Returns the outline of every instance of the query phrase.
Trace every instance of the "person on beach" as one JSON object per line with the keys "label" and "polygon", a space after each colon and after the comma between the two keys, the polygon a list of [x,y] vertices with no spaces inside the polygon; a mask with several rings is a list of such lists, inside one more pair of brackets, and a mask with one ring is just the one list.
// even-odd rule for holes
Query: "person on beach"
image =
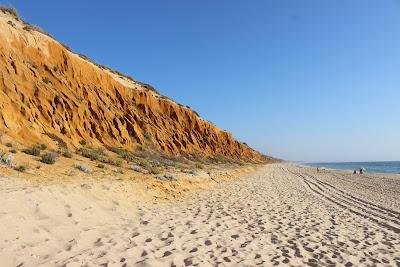
{"label": "person on beach", "polygon": [[317,173],[319,173],[319,168],[317,168]]}
{"label": "person on beach", "polygon": [[364,169],[360,168],[360,174],[363,174],[363,170]]}
{"label": "person on beach", "polygon": [[357,174],[357,172],[358,171],[354,170],[353,174]]}

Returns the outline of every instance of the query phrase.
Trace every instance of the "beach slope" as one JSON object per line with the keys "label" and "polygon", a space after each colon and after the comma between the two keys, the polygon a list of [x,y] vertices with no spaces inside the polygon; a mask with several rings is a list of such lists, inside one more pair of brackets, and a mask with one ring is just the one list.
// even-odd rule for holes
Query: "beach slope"
{"label": "beach slope", "polygon": [[[98,266],[102,264],[109,266],[217,266],[256,266],[284,265],[293,266],[327,266],[337,264],[344,266],[371,266],[375,265],[400,266],[400,176],[375,174],[354,175],[343,171],[333,171],[318,173],[312,168],[286,164],[273,164],[233,181],[217,180],[213,189],[190,194],[187,198],[177,201],[154,204],[146,201],[138,202],[117,199],[112,203],[103,201],[113,194],[114,186],[110,181],[94,182],[88,186],[69,184],[35,185],[5,177],[1,177],[0,202],[0,224],[2,236],[0,240],[0,257],[4,266],[36,266],[40,265],[53,266]],[[108,195],[103,199],[92,191],[108,188]]]}

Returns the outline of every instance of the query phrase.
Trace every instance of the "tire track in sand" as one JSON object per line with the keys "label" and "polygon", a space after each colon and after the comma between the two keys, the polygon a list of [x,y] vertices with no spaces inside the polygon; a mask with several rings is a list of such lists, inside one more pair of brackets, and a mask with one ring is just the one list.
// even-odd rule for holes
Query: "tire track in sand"
{"label": "tire track in sand", "polygon": [[352,198],[348,196],[342,191],[329,184],[329,185],[320,181],[311,175],[306,175],[287,169],[288,172],[300,178],[309,190],[327,201],[347,210],[352,213],[367,219],[383,227],[396,233],[400,233],[400,220],[398,220],[398,213],[362,200],[356,201],[356,197]]}

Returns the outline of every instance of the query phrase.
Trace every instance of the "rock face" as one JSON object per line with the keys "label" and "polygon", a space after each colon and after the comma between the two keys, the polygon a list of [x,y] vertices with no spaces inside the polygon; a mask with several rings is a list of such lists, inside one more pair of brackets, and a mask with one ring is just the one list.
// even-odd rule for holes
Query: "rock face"
{"label": "rock face", "polygon": [[26,23],[2,9],[0,13],[0,130],[15,140],[26,145],[38,142],[63,145],[72,148],[79,146],[79,142],[83,139],[93,146],[115,146],[133,149],[139,145],[147,144],[167,154],[196,153],[207,155],[220,155],[236,159],[251,159],[265,162],[268,158],[234,139],[230,133],[221,130],[209,122],[202,119],[191,109],[162,96],[149,86],[92,62],[85,57],[72,52],[66,47],[33,26]]}

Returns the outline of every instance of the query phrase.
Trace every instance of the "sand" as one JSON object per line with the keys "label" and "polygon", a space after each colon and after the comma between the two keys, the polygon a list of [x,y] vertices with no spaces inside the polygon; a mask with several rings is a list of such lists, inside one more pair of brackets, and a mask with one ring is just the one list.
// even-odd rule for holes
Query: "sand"
{"label": "sand", "polygon": [[235,181],[216,180],[215,185],[207,190],[196,191],[177,201],[167,201],[157,203],[119,196],[121,187],[116,180],[101,180],[80,182],[40,184],[13,177],[0,176],[0,254],[1,266],[217,266],[266,266],[277,265],[300,266],[353,266],[400,266],[400,175],[367,174],[354,176],[348,172],[331,171],[317,174],[316,169],[287,164],[270,164]]}

